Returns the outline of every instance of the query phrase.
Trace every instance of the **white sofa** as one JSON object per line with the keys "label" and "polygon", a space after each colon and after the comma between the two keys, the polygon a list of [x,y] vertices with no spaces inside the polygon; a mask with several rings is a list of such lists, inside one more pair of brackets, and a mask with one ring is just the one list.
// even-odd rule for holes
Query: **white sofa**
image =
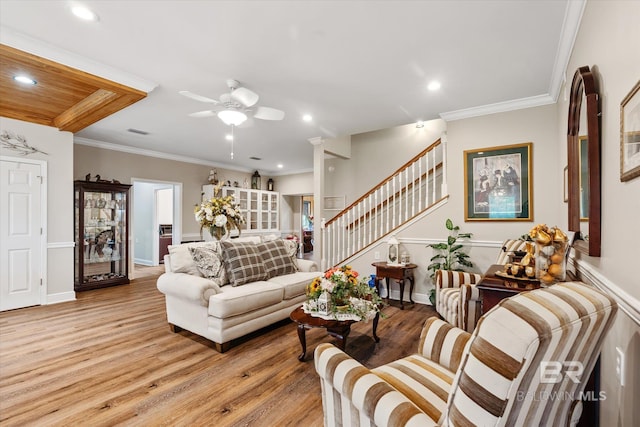
{"label": "white sofa", "polygon": [[[170,254],[164,257],[165,271],[157,280],[157,288],[165,295],[167,315],[171,330],[175,332],[185,329],[213,341],[217,350],[222,353],[229,348],[232,340],[289,317],[290,313],[304,302],[306,286],[316,277],[320,275],[317,264],[311,261],[294,258],[298,248],[287,244],[288,254],[297,271],[286,274],[270,274],[259,280],[242,283],[246,277],[229,274],[230,259],[229,253],[239,247],[243,250],[264,249],[265,243],[277,247],[284,240],[276,239],[269,243],[258,237],[249,237],[227,242],[201,242],[170,246]],[[257,252],[261,255],[253,261],[264,266],[273,265],[273,256]],[[203,252],[215,253],[206,263],[196,255]],[[212,271],[209,264],[217,264]],[[282,256],[286,264],[290,259]]]}

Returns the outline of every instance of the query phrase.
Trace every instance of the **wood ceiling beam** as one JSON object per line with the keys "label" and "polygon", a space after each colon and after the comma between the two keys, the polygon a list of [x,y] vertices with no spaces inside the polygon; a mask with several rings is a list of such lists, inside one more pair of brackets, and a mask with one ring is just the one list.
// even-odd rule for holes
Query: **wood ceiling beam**
{"label": "wood ceiling beam", "polygon": [[[102,119],[146,97],[144,92],[20,50],[0,44],[0,115],[24,121],[56,127],[63,131],[77,132]],[[14,81],[13,76],[21,73],[28,74],[39,83],[34,86],[24,86]]]}
{"label": "wood ceiling beam", "polygon": [[54,118],[53,125],[62,131],[67,131],[75,127],[75,123],[84,117],[95,115],[104,105],[109,103],[119,96],[118,94],[104,89],[100,89],[95,92]]}

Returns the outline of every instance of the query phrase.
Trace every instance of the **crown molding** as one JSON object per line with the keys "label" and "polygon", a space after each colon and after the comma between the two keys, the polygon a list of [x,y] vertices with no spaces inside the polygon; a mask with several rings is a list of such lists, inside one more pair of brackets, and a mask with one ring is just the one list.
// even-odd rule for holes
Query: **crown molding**
{"label": "crown molding", "polygon": [[566,11],[561,31],[560,39],[552,73],[549,91],[550,95],[556,103],[563,83],[566,81],[566,71],[580,26],[581,21],[586,5],[586,0],[567,1]]}
{"label": "crown molding", "polygon": [[507,101],[481,106],[441,113],[440,117],[447,122],[457,120],[487,115],[546,105],[555,103],[555,100],[548,94],[544,94],[530,97]]}
{"label": "crown molding", "polygon": [[126,86],[148,93],[157,87],[159,84],[113,67],[98,62],[52,45],[38,39],[25,35],[3,25],[0,29],[0,42],[6,45],[43,58],[101,77]]}
{"label": "crown molding", "polygon": [[259,168],[250,168],[240,167],[223,163],[208,161],[202,159],[166,153],[158,151],[139,148],[117,144],[110,143],[81,137],[74,137],[74,144],[89,146],[97,148],[134,154],[162,159],[187,163],[203,165],[211,167],[216,167],[228,170],[250,173],[257,169],[262,173],[271,176],[282,176],[313,172],[313,169],[302,169],[289,171],[285,172],[281,171],[271,171]]}
{"label": "crown molding", "polygon": [[547,94],[540,95],[464,109],[441,113],[440,117],[446,121],[451,121],[487,115],[552,104],[556,103],[562,86],[566,79],[566,70],[580,26],[581,21],[587,0],[573,0],[567,2],[561,33],[550,81],[549,89]]}
{"label": "crown molding", "polygon": [[157,151],[110,143],[81,137],[74,137],[74,144],[84,145],[102,149],[122,152],[169,160],[202,165],[216,167],[243,172],[252,172],[254,169],[243,168],[231,165],[208,161],[202,159],[166,153]]}

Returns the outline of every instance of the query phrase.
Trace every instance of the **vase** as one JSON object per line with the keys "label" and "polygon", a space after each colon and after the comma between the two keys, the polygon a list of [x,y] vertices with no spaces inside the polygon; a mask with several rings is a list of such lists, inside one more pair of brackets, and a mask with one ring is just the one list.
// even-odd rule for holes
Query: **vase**
{"label": "vase", "polygon": [[560,281],[564,281],[566,277],[566,255],[568,247],[568,242],[552,241],[546,244],[536,242],[535,255],[535,272],[536,278],[546,285],[551,285]]}
{"label": "vase", "polygon": [[212,237],[219,241],[224,240],[228,237],[229,233],[226,227],[221,227],[211,226],[209,229],[209,233],[210,233]]}

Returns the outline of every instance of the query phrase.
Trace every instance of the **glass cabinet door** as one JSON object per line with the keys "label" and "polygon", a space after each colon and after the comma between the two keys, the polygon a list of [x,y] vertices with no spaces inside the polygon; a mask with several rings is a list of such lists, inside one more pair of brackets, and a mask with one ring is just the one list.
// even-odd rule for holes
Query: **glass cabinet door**
{"label": "glass cabinet door", "polygon": [[74,288],[78,291],[129,283],[128,274],[128,231],[129,185],[105,183],[95,183],[84,181],[75,181],[75,210],[76,214],[75,229],[76,242],[75,255],[75,273]]}
{"label": "glass cabinet door", "polygon": [[[279,231],[279,192],[268,191],[226,186],[222,188],[222,196],[228,196],[233,195],[236,202],[245,218],[245,224],[241,224],[241,230],[249,232],[274,231]],[[203,199],[210,199],[213,195],[213,185],[203,185],[202,192]]]}

